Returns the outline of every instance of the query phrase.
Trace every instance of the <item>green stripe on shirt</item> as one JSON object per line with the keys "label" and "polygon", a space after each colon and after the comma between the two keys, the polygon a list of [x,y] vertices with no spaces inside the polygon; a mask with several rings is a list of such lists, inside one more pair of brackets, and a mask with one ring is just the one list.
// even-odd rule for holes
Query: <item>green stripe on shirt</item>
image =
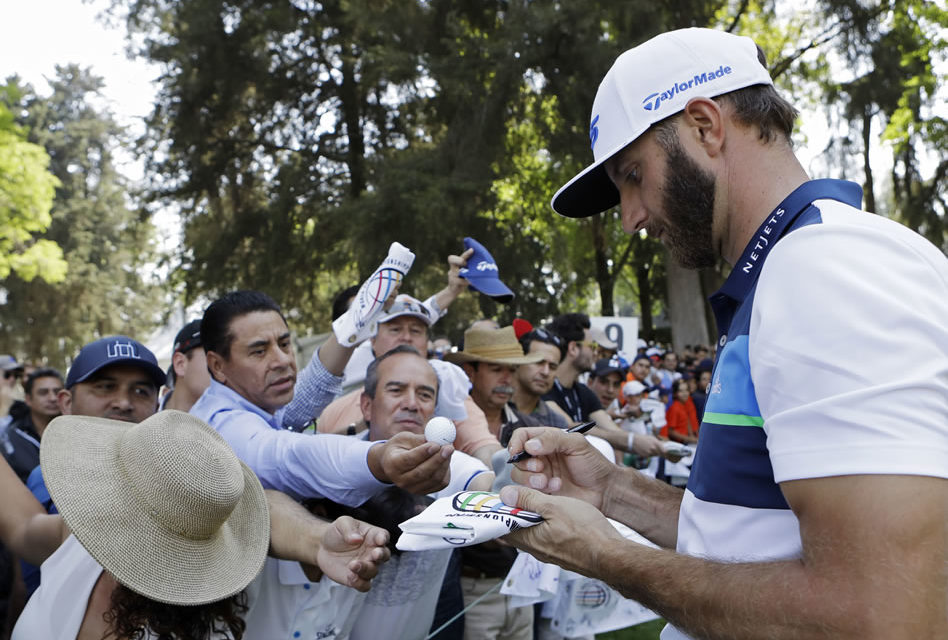
{"label": "green stripe on shirt", "polygon": [[712,423],[733,426],[751,426],[762,427],[764,424],[764,419],[759,416],[752,416],[739,414],[717,413],[706,411],[703,416],[703,420]]}

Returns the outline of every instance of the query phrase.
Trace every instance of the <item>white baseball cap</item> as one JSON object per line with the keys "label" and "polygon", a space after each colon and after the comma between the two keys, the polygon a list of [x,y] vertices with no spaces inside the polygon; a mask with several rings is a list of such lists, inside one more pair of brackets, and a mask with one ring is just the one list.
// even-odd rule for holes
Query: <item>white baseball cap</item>
{"label": "white baseball cap", "polygon": [[384,324],[398,317],[405,316],[411,316],[419,319],[429,326],[433,324],[435,319],[430,311],[422,302],[407,294],[398,294],[389,309],[381,312],[377,320],[377,324]]}
{"label": "white baseball cap", "polygon": [[653,124],[681,111],[690,99],[697,97],[713,97],[753,85],[773,85],[768,72],[760,62],[756,44],[749,38],[711,29],[689,28],[661,34],[620,55],[601,82],[594,101],[590,123],[590,139],[595,161],[558,190],[550,203],[556,212],[567,217],[587,217],[619,204],[619,192],[606,173],[602,164],[639,137]]}
{"label": "white baseball cap", "polygon": [[642,394],[647,389],[645,385],[636,380],[625,382],[622,390],[623,396],[636,396]]}

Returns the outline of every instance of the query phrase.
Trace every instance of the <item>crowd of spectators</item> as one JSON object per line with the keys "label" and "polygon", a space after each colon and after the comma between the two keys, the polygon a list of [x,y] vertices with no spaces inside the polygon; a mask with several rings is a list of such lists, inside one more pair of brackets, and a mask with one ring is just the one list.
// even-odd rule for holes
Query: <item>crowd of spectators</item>
{"label": "crowd of spectators", "polygon": [[[187,635],[186,625],[210,615],[222,629],[245,638],[298,637],[417,638],[508,638],[559,637],[534,607],[515,607],[495,589],[509,571],[518,552],[498,540],[451,552],[398,552],[398,525],[439,496],[466,489],[495,490],[508,479],[505,447],[515,429],[525,426],[569,427],[590,418],[598,423],[591,435],[617,464],[638,464],[666,454],[662,443],[679,438],[657,418],[645,429],[632,428],[642,416],[639,399],[623,392],[636,375],[629,363],[645,358],[649,383],[638,396],[656,395],[674,407],[670,384],[697,378],[701,367],[690,347],[679,361],[659,346],[639,342],[635,353],[625,354],[581,313],[567,313],[544,324],[521,318],[507,328],[486,317],[473,323],[458,346],[432,329],[459,295],[475,287],[485,295],[501,282],[463,277],[470,261],[493,261],[477,243],[448,258],[447,287],[424,300],[397,292],[414,256],[398,244],[366,285],[342,290],[333,303],[333,332],[299,371],[282,308],[263,292],[235,291],[221,297],[177,332],[166,371],[144,344],[130,336],[108,336],[85,345],[73,359],[66,376],[53,369],[19,364],[13,356],[2,356],[0,449],[13,474],[1,477],[19,502],[2,517],[4,638],[54,630],[63,637],[100,630],[118,635],[147,630]],[[190,412],[194,424],[209,425],[259,481],[270,504],[270,536],[302,537],[332,550],[321,556],[288,544],[279,553],[271,542],[271,556],[240,589],[206,608],[175,609],[190,601],[183,582],[179,599],[160,598],[162,584],[145,587],[99,579],[116,574],[110,554],[87,554],[104,534],[85,531],[81,514],[37,525],[76,507],[54,488],[71,481],[74,469],[40,465],[44,434],[51,423],[74,432],[85,418],[103,419],[119,425],[151,425],[161,415],[170,450],[199,446],[177,441],[169,424],[190,424],[181,412]],[[424,424],[436,414],[453,420],[458,435],[453,445],[440,446],[424,441]],[[365,290],[385,274],[396,281],[385,300],[364,301]],[[172,463],[181,475],[201,473],[182,449]],[[77,611],[71,620],[49,619],[53,607]],[[121,545],[129,530],[108,541]]]}
{"label": "crowd of spectators", "polygon": [[[575,594],[582,617],[613,596],[635,599],[669,620],[663,638],[941,637],[945,619],[945,328],[948,263],[936,247],[891,221],[861,211],[858,184],[809,178],[789,144],[796,110],[775,92],[762,50],[747,38],[693,27],[660,35],[621,55],[598,88],[590,131],[595,161],[555,194],[552,207],[567,217],[588,217],[618,205],[625,232],[655,234],[685,268],[710,267],[722,258],[735,267],[711,302],[719,327],[718,354],[703,345],[615,344],[578,309],[548,319],[520,318],[507,327],[488,317],[472,323],[457,346],[431,329],[468,288],[506,304],[514,297],[486,249],[471,238],[448,261],[447,287],[424,300],[399,293],[415,256],[397,241],[370,279],[337,295],[329,337],[300,369],[281,305],[261,291],[232,291],[216,299],[175,337],[170,371],[134,336],[108,335],[82,346],[65,373],[22,365],[11,355],[0,356],[0,493],[0,635],[17,639],[164,638],[179,640],[301,638],[554,640],[565,636],[546,607],[530,608],[498,589],[520,560],[551,563],[597,582],[597,590]],[[462,492],[488,493],[490,523],[527,514],[533,519],[465,548],[399,546],[400,524]],[[460,544],[458,520],[425,525],[437,543]],[[683,81],[640,102],[636,90],[662,85],[672,73]],[[425,438],[434,417],[455,439]]]}

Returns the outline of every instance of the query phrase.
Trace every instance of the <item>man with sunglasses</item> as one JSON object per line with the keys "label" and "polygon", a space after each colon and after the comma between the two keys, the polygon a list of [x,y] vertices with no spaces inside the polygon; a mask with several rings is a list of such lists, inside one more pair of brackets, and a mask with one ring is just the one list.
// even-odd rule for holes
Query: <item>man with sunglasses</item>
{"label": "man with sunglasses", "polygon": [[616,450],[646,457],[663,454],[664,450],[659,440],[649,435],[627,433],[618,426],[605,411],[595,393],[577,379],[581,374],[592,370],[597,346],[590,336],[590,321],[585,313],[569,313],[555,317],[547,328],[564,340],[566,355],[557,368],[552,389],[542,398],[555,402],[569,417],[575,423],[594,420],[598,425],[588,433],[604,439]]}

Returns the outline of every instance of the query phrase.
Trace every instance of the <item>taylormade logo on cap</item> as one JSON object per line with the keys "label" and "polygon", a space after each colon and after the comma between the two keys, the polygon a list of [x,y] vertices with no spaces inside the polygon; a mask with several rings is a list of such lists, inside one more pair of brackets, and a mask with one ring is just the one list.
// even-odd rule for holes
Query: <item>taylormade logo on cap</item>
{"label": "taylormade logo on cap", "polygon": [[695,75],[691,78],[684,81],[673,83],[671,88],[660,93],[652,93],[643,100],[643,106],[645,110],[652,111],[657,111],[663,102],[669,100],[678,94],[693,88],[715,80],[733,72],[730,66],[720,65],[717,69]]}
{"label": "taylormade logo on cap", "polygon": [[588,133],[595,160],[558,190],[551,203],[556,212],[569,217],[583,217],[598,213],[619,204],[619,193],[605,171],[604,163],[647,131],[650,126],[681,111],[693,98],[711,98],[755,85],[773,85],[772,79],[761,62],[756,44],[749,38],[713,29],[689,28],[661,34],[621,54],[603,78],[593,102]]}
{"label": "taylormade logo on cap", "polygon": [[477,264],[476,269],[479,271],[498,271],[497,265],[492,262],[482,261]]}

